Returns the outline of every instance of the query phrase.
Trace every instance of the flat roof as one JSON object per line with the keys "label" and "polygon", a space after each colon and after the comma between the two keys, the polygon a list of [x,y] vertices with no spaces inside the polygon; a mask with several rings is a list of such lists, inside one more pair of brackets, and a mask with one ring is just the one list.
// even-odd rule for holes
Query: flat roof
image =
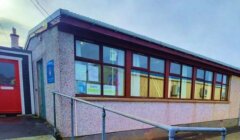
{"label": "flat roof", "polygon": [[35,32],[46,24],[59,17],[64,16],[70,17],[75,19],[87,22],[98,26],[102,27],[125,34],[129,36],[130,36],[156,44],[161,45],[161,47],[164,47],[181,52],[187,54],[194,56],[198,58],[222,65],[238,71],[240,71],[240,68],[223,62],[218,60],[213,59],[200,54],[189,51],[190,50],[183,49],[179,47],[165,43],[149,37],[139,34],[123,29],[106,23],[100,21],[84,16],[74,13],[64,9],[59,9],[56,11],[39,24],[33,28],[29,31],[27,41],[25,45],[25,49],[27,49],[28,43],[30,39],[34,36]]}

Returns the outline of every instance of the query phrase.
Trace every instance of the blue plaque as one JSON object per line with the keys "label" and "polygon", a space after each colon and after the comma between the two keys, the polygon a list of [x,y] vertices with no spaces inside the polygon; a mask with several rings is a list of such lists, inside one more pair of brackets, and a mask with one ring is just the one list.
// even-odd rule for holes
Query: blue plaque
{"label": "blue plaque", "polygon": [[50,83],[54,83],[55,82],[54,69],[54,60],[50,60],[49,62],[48,60],[47,67],[47,82]]}

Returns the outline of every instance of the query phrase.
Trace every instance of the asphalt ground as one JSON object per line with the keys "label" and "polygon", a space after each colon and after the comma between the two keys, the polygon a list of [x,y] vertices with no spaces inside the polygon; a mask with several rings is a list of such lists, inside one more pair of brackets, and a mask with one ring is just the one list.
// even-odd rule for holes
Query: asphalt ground
{"label": "asphalt ground", "polygon": [[53,130],[51,126],[45,121],[36,117],[32,116],[15,116],[11,117],[0,117],[0,139],[8,139],[25,137],[29,137],[45,135],[51,135],[53,134]]}

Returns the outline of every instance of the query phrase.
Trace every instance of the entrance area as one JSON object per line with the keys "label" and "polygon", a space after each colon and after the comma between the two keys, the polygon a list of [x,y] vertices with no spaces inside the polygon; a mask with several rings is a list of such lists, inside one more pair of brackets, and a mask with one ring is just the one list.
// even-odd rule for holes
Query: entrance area
{"label": "entrance area", "polygon": [[22,109],[21,106],[21,98],[20,89],[19,70],[18,61],[16,60],[0,59],[0,114],[20,114]]}
{"label": "entrance area", "polygon": [[38,83],[38,87],[39,103],[39,107],[40,111],[39,113],[40,117],[45,119],[46,118],[46,114],[45,99],[44,83],[43,65],[43,63],[42,59],[38,61],[37,64],[37,71]]}

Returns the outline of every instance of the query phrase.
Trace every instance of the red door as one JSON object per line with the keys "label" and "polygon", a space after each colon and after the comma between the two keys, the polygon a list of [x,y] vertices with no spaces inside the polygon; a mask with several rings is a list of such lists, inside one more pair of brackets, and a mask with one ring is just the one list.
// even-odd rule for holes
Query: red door
{"label": "red door", "polygon": [[14,60],[2,59],[0,59],[0,114],[12,114],[21,113],[21,102],[20,89],[19,72],[18,61]]}

